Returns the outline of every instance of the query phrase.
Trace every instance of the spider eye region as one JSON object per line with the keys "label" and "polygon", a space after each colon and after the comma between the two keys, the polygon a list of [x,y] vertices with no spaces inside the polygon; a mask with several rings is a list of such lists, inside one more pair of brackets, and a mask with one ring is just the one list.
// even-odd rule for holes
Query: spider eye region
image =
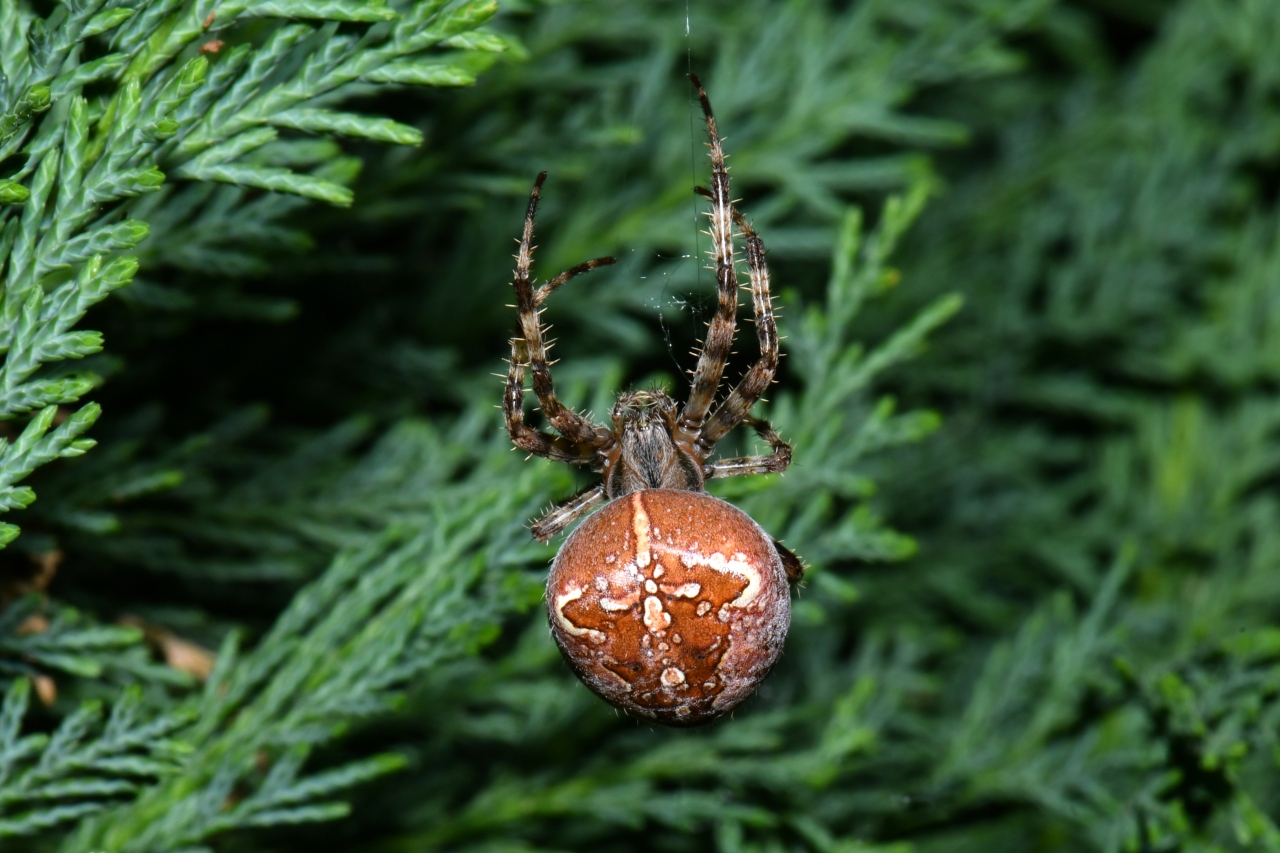
{"label": "spider eye region", "polygon": [[729,712],[757,689],[778,659],[790,625],[790,594],[786,572],[772,539],[745,512],[700,491],[653,489],[634,492],[614,500],[586,520],[563,545],[553,562],[545,598],[553,637],[571,668],[594,693],[629,713],[667,725],[688,726],[710,722]]}

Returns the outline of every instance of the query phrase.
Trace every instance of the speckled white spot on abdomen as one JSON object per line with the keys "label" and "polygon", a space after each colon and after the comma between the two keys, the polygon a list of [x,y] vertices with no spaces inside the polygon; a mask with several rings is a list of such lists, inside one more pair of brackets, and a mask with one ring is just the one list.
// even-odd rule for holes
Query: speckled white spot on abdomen
{"label": "speckled white spot on abdomen", "polygon": [[665,611],[660,600],[655,596],[648,596],[644,602],[644,613],[643,620],[647,629],[657,635],[671,625],[672,619],[671,615]]}

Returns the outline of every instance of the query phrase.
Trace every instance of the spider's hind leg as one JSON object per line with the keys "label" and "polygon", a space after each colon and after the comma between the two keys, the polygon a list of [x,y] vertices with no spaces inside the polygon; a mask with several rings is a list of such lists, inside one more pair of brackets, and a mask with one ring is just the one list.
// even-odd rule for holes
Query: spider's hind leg
{"label": "spider's hind leg", "polygon": [[[704,472],[707,479],[772,473],[780,473],[789,467],[792,456],[792,448],[780,436],[766,420],[749,415],[744,419],[773,450],[769,454],[726,459],[704,466]],[[802,581],[805,570],[804,562],[775,538],[773,543],[777,551],[788,579],[793,584]]]}
{"label": "spider's hind leg", "polygon": [[802,560],[793,552],[788,549],[778,539],[773,539],[773,543],[778,553],[789,582],[795,585],[803,580],[806,568]]}
{"label": "spider's hind leg", "polygon": [[580,518],[589,513],[605,500],[603,484],[598,484],[580,493],[566,502],[552,508],[542,515],[531,527],[531,533],[540,542],[545,543]]}

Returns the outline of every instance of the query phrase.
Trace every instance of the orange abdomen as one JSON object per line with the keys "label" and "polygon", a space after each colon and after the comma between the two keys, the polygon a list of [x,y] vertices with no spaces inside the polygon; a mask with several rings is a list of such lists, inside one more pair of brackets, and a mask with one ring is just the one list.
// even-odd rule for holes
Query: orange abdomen
{"label": "orange abdomen", "polygon": [[552,633],[563,655],[583,682],[598,695],[623,710],[668,724],[696,726],[724,715],[754,691],[778,659],[790,624],[789,584],[773,540],[750,517],[728,503],[698,491],[644,490],[616,499],[587,519],[566,541],[554,560],[545,594]]}

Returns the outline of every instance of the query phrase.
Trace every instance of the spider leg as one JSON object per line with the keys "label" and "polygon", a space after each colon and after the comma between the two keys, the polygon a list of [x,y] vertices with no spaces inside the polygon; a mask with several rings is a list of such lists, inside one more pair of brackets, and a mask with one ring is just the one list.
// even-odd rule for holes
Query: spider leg
{"label": "spider leg", "polygon": [[779,473],[786,470],[792,459],[792,447],[782,439],[767,421],[753,416],[746,416],[743,420],[752,427],[763,440],[768,443],[773,452],[768,454],[727,459],[705,466],[704,470],[708,479],[771,473]]}
{"label": "spider leg", "polygon": [[524,423],[523,401],[525,365],[528,355],[526,342],[520,339],[512,339],[512,352],[504,396],[504,417],[511,440],[515,446],[530,453],[557,461],[573,464],[586,464],[594,461],[596,455],[593,448],[583,447],[577,443],[560,436],[551,436]]}
{"label": "spider leg", "polygon": [[616,259],[612,257],[603,257],[579,264],[565,271],[537,289],[534,295],[535,305],[539,306],[557,289],[571,278],[601,266],[611,265],[615,263]]}
{"label": "spider leg", "polygon": [[744,237],[760,356],[759,360],[748,370],[738,385],[715,411],[702,430],[697,440],[698,449],[708,455],[715,443],[737,425],[750,417],[750,410],[771,383],[778,364],[779,354],[779,340],[772,308],[769,273],[765,261],[765,251],[762,241],[742,215],[735,208],[732,212],[733,219]]}
{"label": "spider leg", "polygon": [[590,512],[597,506],[605,501],[604,488],[603,484],[597,484],[563,503],[548,510],[531,526],[531,533],[539,542],[546,543],[572,523]]}
{"label": "spider leg", "polygon": [[575,444],[596,448],[608,446],[614,439],[612,432],[603,427],[595,425],[561,403],[555,394],[540,317],[540,304],[553,291],[573,276],[612,262],[611,258],[600,259],[577,266],[559,276],[535,292],[529,275],[533,249],[532,243],[534,222],[541,189],[547,173],[543,172],[538,177],[531,193],[522,234],[513,283],[516,293],[519,324],[528,352],[528,363],[532,376],[532,386],[549,424],[566,439]]}
{"label": "spider leg", "polygon": [[690,395],[681,414],[679,424],[682,431],[692,437],[699,432],[713,403],[733,342],[738,302],[732,228],[730,182],[722,146],[709,100],[697,76],[690,73],[690,78],[697,90],[706,122],[712,167],[712,179],[710,190],[696,190],[712,200],[710,233],[715,264],[718,299],[717,310],[710,323],[698,362],[694,370]]}
{"label": "spider leg", "polygon": [[806,568],[802,560],[793,552],[787,548],[778,539],[773,539],[773,543],[779,555],[789,582],[794,584],[802,581]]}

